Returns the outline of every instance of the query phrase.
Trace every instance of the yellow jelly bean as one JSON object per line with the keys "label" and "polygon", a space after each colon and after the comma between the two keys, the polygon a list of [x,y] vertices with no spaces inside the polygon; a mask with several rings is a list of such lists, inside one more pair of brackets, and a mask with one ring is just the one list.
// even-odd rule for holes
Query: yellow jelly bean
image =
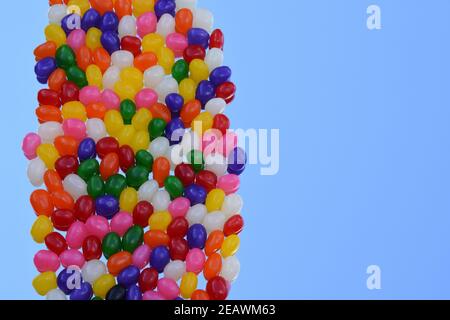
{"label": "yellow jelly bean", "polygon": [[62,115],[64,119],[78,119],[84,121],[88,120],[87,119],[86,109],[85,107],[81,102],[77,101],[72,101],[63,105],[62,110]]}
{"label": "yellow jelly bean", "polygon": [[132,124],[135,128],[137,131],[144,130],[148,130],[148,126],[150,122],[153,118],[152,114],[149,110],[145,108],[140,108],[133,117],[132,120]]}
{"label": "yellow jelly bean", "polygon": [[121,130],[119,133],[117,138],[120,146],[127,145],[131,145],[131,143],[134,139],[134,137],[136,133],[134,126],[130,125],[125,125]]}
{"label": "yellow jelly bean", "polygon": [[213,116],[208,112],[203,112],[198,115],[192,122],[191,126],[192,130],[193,130],[200,135],[202,134],[198,131],[201,130],[203,133],[212,128],[214,120]]}
{"label": "yellow jelly bean", "polygon": [[103,88],[103,76],[101,70],[97,65],[93,64],[92,64],[87,67],[86,71],[86,75],[88,82],[88,84],[92,86],[96,86],[101,89]]}
{"label": "yellow jelly bean", "polygon": [[150,230],[155,230],[166,231],[168,226],[169,226],[172,221],[172,217],[170,213],[167,211],[163,211],[161,212],[157,212],[150,216],[149,221]]}
{"label": "yellow jelly bean", "polygon": [[135,101],[134,100],[134,99],[137,93],[137,90],[129,83],[125,81],[121,80],[120,80],[115,83],[114,87],[114,91],[118,94],[122,101],[128,99]]}
{"label": "yellow jelly bean", "polygon": [[175,57],[174,53],[171,49],[166,47],[162,47],[158,52],[157,56],[158,58],[158,64],[164,68],[166,74],[171,74],[173,65],[174,65],[175,61]]}
{"label": "yellow jelly bean", "polygon": [[185,78],[180,82],[179,87],[179,93],[184,99],[186,103],[195,99],[196,92],[197,88],[197,85],[194,80],[193,80],[189,78]]}
{"label": "yellow jelly bean", "polygon": [[202,60],[198,59],[194,59],[190,64],[189,68],[190,72],[190,78],[196,82],[197,84],[201,81],[206,80],[209,78],[209,69],[206,63]]}
{"label": "yellow jelly bean", "polygon": [[89,49],[93,50],[102,47],[101,42],[101,38],[102,32],[98,28],[92,27],[87,31],[86,38],[86,45]]}
{"label": "yellow jelly bean", "polygon": [[206,207],[209,213],[210,212],[217,211],[221,210],[226,195],[224,191],[221,189],[212,189],[208,194],[206,200]]}
{"label": "yellow jelly bean", "polygon": [[120,199],[120,206],[123,211],[127,212],[132,213],[135,207],[138,202],[138,194],[136,190],[133,188],[129,187],[125,189],[121,192]]}
{"label": "yellow jelly bean", "polygon": [[105,299],[106,296],[110,289],[116,285],[116,281],[114,276],[110,274],[104,274],[98,278],[93,284],[93,291],[95,295],[103,299]]}
{"label": "yellow jelly bean", "polygon": [[53,144],[41,144],[37,149],[37,154],[42,161],[43,161],[48,169],[54,169],[54,165],[57,160],[58,160],[59,156],[59,154],[57,150]]}
{"label": "yellow jelly bean", "polygon": [[154,0],[133,0],[133,15],[136,17],[138,17],[144,13],[149,12],[153,12],[154,10]]}
{"label": "yellow jelly bean", "polygon": [[165,44],[165,40],[161,35],[154,33],[150,33],[152,34],[147,34],[142,40],[142,48],[143,52],[152,52],[156,54],[158,54],[160,50],[164,45]]}
{"label": "yellow jelly bean", "polygon": [[238,236],[233,234],[226,238],[223,243],[221,249],[221,253],[224,258],[226,258],[235,255],[239,249],[240,244],[240,240]]}
{"label": "yellow jelly bean", "polygon": [[86,11],[90,9],[91,6],[90,5],[89,0],[70,0],[68,4],[68,5],[70,9],[70,6],[75,6],[79,8],[82,17],[84,15]]}
{"label": "yellow jelly bean", "polygon": [[47,216],[43,215],[42,215],[38,217],[37,218],[33,224],[30,232],[32,237],[35,242],[39,243],[43,243],[45,239],[46,236],[52,232],[53,232],[53,225],[51,221]]}
{"label": "yellow jelly bean", "polygon": [[55,273],[50,271],[42,273],[34,278],[32,284],[34,288],[39,295],[44,296],[50,291],[57,288],[57,278]]}
{"label": "yellow jelly bean", "polygon": [[[143,73],[138,69],[134,67],[129,67],[122,69],[122,70],[120,74],[120,79],[126,83],[131,85],[137,91],[138,91],[143,88],[143,79],[144,81]],[[134,95],[133,98],[134,100]]]}
{"label": "yellow jelly bean", "polygon": [[113,136],[117,136],[124,126],[123,119],[119,111],[115,110],[110,110],[106,112],[104,119],[105,126],[109,135]]}
{"label": "yellow jelly bean", "polygon": [[46,40],[55,42],[55,43],[58,47],[66,43],[66,35],[64,31],[61,27],[61,26],[53,24],[49,24],[45,29],[45,32]]}
{"label": "yellow jelly bean", "polygon": [[148,131],[142,131],[144,130],[136,132],[136,133],[130,146],[131,146],[134,152],[136,153],[141,150],[147,150],[150,144],[150,136]]}
{"label": "yellow jelly bean", "polygon": [[188,299],[192,298],[191,297],[193,292],[197,289],[198,283],[198,279],[196,274],[192,272],[188,272],[183,275],[183,276],[181,280],[180,289],[181,294],[183,298]]}

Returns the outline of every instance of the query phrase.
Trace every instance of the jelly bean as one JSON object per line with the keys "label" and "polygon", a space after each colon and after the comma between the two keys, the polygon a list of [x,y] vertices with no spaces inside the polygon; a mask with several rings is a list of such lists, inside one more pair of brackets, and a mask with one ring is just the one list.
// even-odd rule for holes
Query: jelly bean
{"label": "jelly bean", "polygon": [[206,229],[206,230],[208,234],[216,230],[223,230],[223,227],[226,221],[226,217],[225,216],[222,212],[218,211],[214,212],[212,212],[207,214],[204,219],[202,223]]}
{"label": "jelly bean", "polygon": [[229,174],[219,178],[218,181],[217,187],[223,190],[224,190],[227,195],[237,192],[240,186],[240,181],[239,176],[233,174]]}
{"label": "jelly bean", "polygon": [[151,230],[155,230],[166,231],[172,220],[172,218],[169,212],[165,211],[160,211],[162,212],[155,212],[149,219],[149,225]]}
{"label": "jelly bean", "polygon": [[78,147],[78,157],[80,161],[84,161],[90,159],[94,159],[96,156],[96,144],[94,140],[90,138],[87,138],[80,142],[80,143]]}
{"label": "jelly bean", "polygon": [[202,250],[195,248],[190,250],[186,257],[186,268],[187,272],[192,272],[196,274],[198,274],[203,270],[206,258]]}
{"label": "jelly bean", "polygon": [[127,184],[131,187],[138,189],[148,180],[149,172],[149,170],[142,166],[138,165],[131,168],[127,171]]}
{"label": "jelly bean", "polygon": [[196,274],[192,272],[188,272],[183,275],[181,282],[180,287],[181,296],[186,299],[190,299],[191,298],[193,293],[196,289],[198,284],[198,279]]}
{"label": "jelly bean", "polygon": [[225,258],[232,256],[238,251],[240,245],[240,241],[239,237],[235,234],[232,234],[225,239],[222,245],[221,252],[222,256]]}
{"label": "jelly bean", "polygon": [[88,136],[89,136],[97,142],[103,138],[107,135],[105,126],[104,122],[100,119],[88,119],[86,123],[86,128]]}
{"label": "jelly bean", "polygon": [[193,206],[197,204],[204,203],[206,199],[207,194],[205,189],[201,186],[196,184],[193,184],[185,188],[185,197],[189,199],[190,201],[192,206]]}
{"label": "jelly bean", "polygon": [[204,249],[207,238],[207,233],[205,227],[201,224],[193,224],[189,229],[187,233],[187,240],[190,248],[197,248]]}
{"label": "jelly bean", "polygon": [[102,102],[105,106],[107,110],[119,110],[120,108],[120,97],[113,91],[109,89],[107,89],[103,91],[102,96]]}
{"label": "jelly bean", "polygon": [[162,211],[167,210],[168,207],[170,203],[170,197],[169,193],[165,190],[158,190],[160,191],[156,191],[156,192],[152,199],[152,203],[154,207],[155,211]]}
{"label": "jelly bean", "polygon": [[193,22],[193,15],[191,10],[186,8],[181,8],[176,14],[175,19],[176,27],[176,31],[183,34],[187,34],[188,31],[192,28]]}
{"label": "jelly bean", "polygon": [[138,192],[139,200],[142,201],[146,201],[151,202],[156,192],[158,191],[159,187],[157,182],[153,180],[151,180],[146,182],[139,188]]}
{"label": "jelly bean", "polygon": [[119,156],[115,153],[109,153],[103,158],[101,163],[100,166],[100,173],[102,177],[103,180],[107,180],[110,177],[118,173],[120,165],[119,162]]}
{"label": "jelly bean", "polygon": [[150,202],[144,201],[140,201],[135,207],[133,211],[133,223],[142,227],[143,228],[147,227],[150,216],[152,215],[154,211],[153,207]]}
{"label": "jelly bean", "polygon": [[[40,126],[39,130],[42,131],[38,134],[41,136],[44,134],[42,132],[46,125],[49,125],[49,122],[52,122],[52,127],[54,128],[55,127],[54,122],[61,123],[62,121],[61,111],[56,107],[52,106],[39,106],[36,110],[36,116],[37,116],[40,123],[44,123],[44,124]],[[49,142],[47,141],[53,142],[54,136],[55,133],[52,132],[53,136],[50,138],[45,140],[44,142]],[[58,131],[62,129],[61,128],[59,124],[56,127]]]}
{"label": "jelly bean", "polygon": [[216,114],[214,117],[213,124],[213,128],[220,131],[223,135],[225,135],[230,127],[230,121],[228,117],[222,114]]}
{"label": "jelly bean", "polygon": [[238,259],[234,256],[232,256],[224,259],[223,260],[222,266],[222,270],[220,274],[224,279],[230,282],[231,282],[235,281],[240,271],[240,263]]}
{"label": "jelly bean", "polygon": [[114,7],[113,2],[112,0],[90,0],[91,6],[96,10],[102,15],[103,15],[109,11],[112,11]]}
{"label": "jelly bean", "polygon": [[88,10],[87,10],[85,14],[83,16],[81,20],[81,28],[86,32],[90,29],[95,27],[99,27],[101,19],[101,17],[100,13],[96,10],[92,8]]}
{"label": "jelly bean", "polygon": [[48,41],[40,45],[34,50],[34,54],[37,62],[38,61],[48,57],[54,57],[56,52],[57,47],[55,43],[51,41]]}
{"label": "jelly bean", "polygon": [[27,170],[27,174],[28,178],[33,186],[38,187],[42,185],[44,181],[44,176],[47,169],[45,164],[41,159],[37,158],[29,162],[29,164]]}
{"label": "jelly bean", "polygon": [[102,19],[100,25],[100,29],[101,29],[103,33],[108,32],[116,32],[118,31],[119,23],[119,19],[115,13],[111,11],[105,13],[102,17]]}
{"label": "jelly bean", "polygon": [[111,137],[105,137],[97,142],[96,149],[98,156],[102,159],[108,154],[113,153],[117,153],[119,149],[119,145],[116,139]]}
{"label": "jelly bean", "polygon": [[89,181],[91,177],[99,173],[99,165],[96,159],[89,159],[84,161],[80,164],[78,168],[77,173],[81,178],[87,182]]}
{"label": "jelly bean", "polygon": [[224,300],[227,298],[228,294],[228,287],[227,283],[225,279],[219,276],[218,276],[209,280],[207,284],[206,290],[208,294],[212,300]]}
{"label": "jelly bean", "polygon": [[88,283],[87,282],[83,282],[80,288],[76,288],[70,295],[70,300],[80,300],[82,301],[89,300],[92,298],[93,294],[92,286]]}
{"label": "jelly bean", "polygon": [[157,26],[157,33],[165,38],[170,34],[175,32],[175,20],[172,14],[164,13],[159,19]]}
{"label": "jelly bean", "polygon": [[[185,78],[180,82],[179,87],[179,91],[180,95],[184,98],[185,101],[189,101],[192,102],[195,98],[196,91],[197,89],[197,85],[195,81],[189,78]],[[185,125],[188,126],[190,125],[190,121],[189,124]],[[200,111],[198,111],[197,115]]]}
{"label": "jelly bean", "polygon": [[177,177],[173,176],[166,178],[164,184],[165,188],[169,193],[172,199],[175,199],[182,196],[184,191],[184,188],[182,183]]}
{"label": "jelly bean", "polygon": [[105,192],[104,183],[103,179],[99,176],[97,175],[92,175],[94,176],[90,177],[87,183],[87,191],[89,195],[90,196],[94,199],[96,199],[104,195]]}
{"label": "jelly bean", "polygon": [[130,0],[116,0],[114,3],[114,10],[117,15],[118,15],[119,19],[121,19],[125,16],[131,16],[132,14],[132,1]]}
{"label": "jelly bean", "polygon": [[96,199],[96,203],[95,205],[97,214],[98,214],[108,219],[112,219],[114,216],[119,210],[119,204],[118,200],[114,197],[109,195],[105,195],[100,197]]}
{"label": "jelly bean", "polygon": [[105,298],[110,289],[116,285],[115,277],[113,275],[109,274],[102,274],[93,284],[93,290],[95,295],[101,298]]}
{"label": "jelly bean", "polygon": [[81,252],[75,249],[70,249],[61,253],[60,258],[61,264],[66,268],[75,266],[80,268],[85,264],[85,260],[84,257]]}
{"label": "jelly bean", "polygon": [[205,30],[209,33],[212,31],[214,21],[214,17],[210,11],[206,9],[199,8],[194,11],[194,15],[193,26],[195,28],[201,28]]}
{"label": "jelly bean", "polygon": [[122,243],[120,237],[117,233],[113,232],[106,234],[103,239],[102,244],[102,251],[105,256],[107,259],[122,250]]}
{"label": "jelly bean", "polygon": [[189,225],[188,221],[183,217],[178,217],[174,219],[173,219],[167,229],[167,234],[172,238],[182,238],[186,235],[188,231]]}
{"label": "jelly bean", "polygon": [[156,159],[155,160],[153,166],[153,177],[158,183],[161,188],[164,184],[165,179],[169,176],[170,170],[170,162],[165,158],[161,157]]}
{"label": "jelly bean", "polygon": [[68,229],[66,237],[66,240],[69,247],[73,249],[77,249],[81,248],[84,240],[87,236],[88,232],[87,228],[85,224],[79,221],[77,221],[72,223]]}
{"label": "jelly bean", "polygon": [[59,94],[55,91],[50,89],[43,89],[38,92],[38,96],[37,98],[38,100],[40,105],[52,105],[50,106],[60,107],[61,103]]}
{"label": "jelly bean", "polygon": [[58,256],[54,252],[46,250],[40,250],[35,254],[34,259],[34,263],[36,267],[39,272],[45,272],[50,271],[55,272],[59,269],[60,265],[60,262]]}
{"label": "jelly bean", "polygon": [[76,201],[74,207],[74,215],[79,221],[86,222],[90,216],[91,217],[95,212],[95,205],[94,201],[91,196],[86,195],[79,197]]}
{"label": "jelly bean", "polygon": [[223,33],[220,29],[216,29],[211,33],[210,40],[210,49],[215,48],[217,48],[223,50],[224,42],[224,37]]}
{"label": "jelly bean", "polygon": [[117,276],[122,270],[126,268],[132,264],[132,255],[128,252],[126,251],[122,251],[117,253],[108,258],[107,266],[109,273],[115,276]]}
{"label": "jelly bean", "polygon": [[188,47],[188,43],[186,38],[183,34],[179,33],[171,33],[167,35],[166,40],[166,44],[168,48],[172,50],[176,57],[182,57],[184,53],[184,50]]}
{"label": "jelly bean", "polygon": [[148,230],[144,235],[144,243],[152,249],[161,246],[168,246],[170,243],[170,238],[166,233],[165,231],[159,230]]}
{"label": "jelly bean", "polygon": [[69,210],[55,210],[52,215],[51,218],[54,227],[58,230],[63,231],[67,231],[72,224],[74,221],[75,223],[75,217],[73,211]]}
{"label": "jelly bean", "polygon": [[52,201],[56,209],[67,209],[72,210],[74,206],[74,201],[72,197],[68,192],[65,191],[61,191],[57,190],[59,191],[54,191],[51,196]]}
{"label": "jelly bean", "polygon": [[61,92],[62,86],[67,79],[66,74],[64,70],[59,68],[52,72],[52,73],[49,77],[48,81],[48,85],[50,89],[55,91],[57,92]]}
{"label": "jelly bean", "polygon": [[38,81],[43,84],[46,84],[51,74],[57,69],[57,65],[55,59],[51,57],[47,57],[37,62],[36,66],[35,67],[35,71]]}
{"label": "jelly bean", "polygon": [[101,31],[96,27],[92,27],[87,31],[86,38],[86,45],[89,49],[94,50],[101,48]]}
{"label": "jelly bean", "polygon": [[205,49],[209,47],[209,43],[210,37],[209,33],[205,30],[201,28],[191,28],[188,32],[187,34],[188,40],[189,45],[199,45],[201,46]]}
{"label": "jelly bean", "polygon": [[47,293],[46,298],[47,300],[52,301],[61,301],[66,300],[66,295],[60,289],[56,288],[56,289],[51,290]]}
{"label": "jelly bean", "polygon": [[117,214],[116,214],[111,221],[110,225],[111,227],[111,231],[116,233],[120,236],[122,237],[133,224],[133,220],[130,214],[126,212],[121,212]]}
{"label": "jelly bean", "polygon": [[142,39],[145,35],[156,32],[157,18],[154,12],[146,12],[138,17],[137,20],[137,31],[138,34]]}
{"label": "jelly bean", "polygon": [[165,267],[170,261],[170,256],[169,251],[166,247],[162,246],[153,249],[150,256],[150,264],[152,268],[157,269],[155,270],[159,272],[157,273],[162,273]]}
{"label": "jelly bean", "polygon": [[143,237],[144,235],[143,228],[139,226],[132,226],[132,227],[128,229],[128,230],[123,237],[122,242],[123,250],[133,253],[143,242]]}
{"label": "jelly bean", "polygon": [[119,161],[120,167],[123,172],[127,172],[129,168],[133,167],[135,164],[134,156],[134,152],[132,148],[128,146],[121,146],[119,149],[118,153],[119,157]]}
{"label": "jelly bean", "polygon": [[30,199],[31,205],[38,216],[41,215],[51,216],[53,212],[53,205],[50,193],[44,190],[36,190],[31,194]]}
{"label": "jelly bean", "polygon": [[206,53],[205,48],[200,45],[189,45],[185,50],[183,54],[183,58],[188,64],[192,64],[190,63],[195,60],[199,60],[203,61],[206,57]]}
{"label": "jelly bean", "polygon": [[181,217],[185,217],[188,211],[190,206],[190,202],[187,198],[179,197],[170,203],[168,210],[171,214],[174,219]]}
{"label": "jelly bean", "polygon": [[[195,183],[203,187],[208,192],[210,192],[216,187],[217,183],[217,175],[213,172],[206,170],[202,170],[196,175],[195,179]],[[214,210],[219,210],[222,208],[220,207]]]}
{"label": "jelly bean", "polygon": [[157,286],[158,279],[159,275],[157,270],[153,268],[147,268],[143,270],[142,271],[139,277],[139,286],[143,292],[148,292],[146,291],[154,290]]}
{"label": "jelly bean", "polygon": [[138,92],[135,98],[136,104],[138,108],[149,108],[154,105],[157,101],[158,97],[155,91],[149,88],[142,90]]}
{"label": "jelly bean", "polygon": [[82,247],[84,256],[87,261],[100,259],[102,255],[102,244],[100,240],[96,237],[92,235],[85,238]]}
{"label": "jelly bean", "polygon": [[203,272],[206,280],[210,280],[215,277],[219,275],[221,270],[222,270],[222,258],[220,254],[216,253],[215,253],[208,257],[208,258],[205,264]]}
{"label": "jelly bean", "polygon": [[197,204],[190,207],[186,216],[187,220],[189,221],[190,225],[197,224],[201,223],[206,215],[207,211],[206,207],[202,204]]}
{"label": "jelly bean", "polygon": [[[169,300],[172,300],[176,298],[181,293],[177,284],[173,279],[163,278],[158,281],[157,289],[158,287],[158,292],[165,298]],[[163,1],[165,0],[161,0],[159,1]]]}
{"label": "jelly bean", "polygon": [[43,243],[45,239],[46,236],[52,232],[53,232],[53,226],[51,220],[46,216],[42,215],[38,217],[37,217],[31,229],[31,235],[35,242],[39,243]]}
{"label": "jelly bean", "polygon": [[[107,48],[96,48],[93,52],[93,54],[92,58],[95,65],[96,64],[100,69],[103,73],[110,67],[111,61],[110,53],[105,49]],[[108,40],[109,41],[111,39],[107,38],[105,39],[103,35],[102,36],[101,40],[104,41]],[[115,36],[111,36],[110,32],[106,37],[109,36],[113,38],[114,39],[116,39]],[[119,49],[115,50],[116,51]]]}
{"label": "jelly bean", "polygon": [[135,249],[132,256],[133,265],[139,268],[140,271],[142,269],[148,264],[151,251],[150,247],[145,244],[144,244]]}
{"label": "jelly bean", "polygon": [[119,198],[123,190],[127,187],[126,178],[119,174],[117,174],[110,177],[109,177],[105,184],[105,189],[104,189],[106,194]]}
{"label": "jelly bean", "polygon": [[175,238],[170,240],[169,249],[170,247],[170,256],[172,260],[179,260],[184,261],[189,251],[189,249],[188,244],[186,240],[181,238]]}
{"label": "jelly bean", "polygon": [[105,237],[106,234],[110,232],[110,229],[109,224],[107,219],[101,216],[97,216],[96,215],[89,217],[85,224],[87,229],[88,235],[93,235],[95,236],[101,240]]}
{"label": "jelly bean", "polygon": [[[86,34],[84,30],[78,29],[72,31],[67,38],[67,45],[71,48],[76,52],[77,51],[85,44],[86,40]],[[78,59],[77,62],[79,63]]]}
{"label": "jelly bean", "polygon": [[72,270],[68,269],[64,269],[58,274],[57,281],[58,288],[67,295],[74,291],[73,285],[76,285],[76,281],[75,279],[77,270],[72,269]]}
{"label": "jelly bean", "polygon": [[223,204],[226,195],[224,191],[220,189],[212,189],[208,194],[205,205],[206,205],[208,212],[211,212],[220,210]]}
{"label": "jelly bean", "polygon": [[45,238],[45,243],[48,249],[58,255],[59,255],[68,248],[65,238],[59,233],[55,232],[53,232],[48,234]]}
{"label": "jelly bean", "polygon": [[117,278],[117,280],[118,284],[125,288],[129,288],[131,286],[136,284],[139,280],[140,273],[140,269],[133,265],[126,268],[120,272]]}
{"label": "jelly bean", "polygon": [[176,6],[175,1],[169,0],[160,0],[155,3],[155,5],[154,10],[157,17],[159,20],[165,13],[169,14],[173,16],[175,16],[175,12]]}
{"label": "jelly bean", "polygon": [[47,272],[42,273],[33,279],[33,286],[37,293],[43,296],[45,296],[50,290],[55,289],[57,288],[56,277],[55,273],[51,271],[47,271]]}
{"label": "jelly bean", "polygon": [[196,290],[192,293],[191,300],[210,300],[210,298],[207,292],[203,290]]}
{"label": "jelly bean", "polygon": [[111,56],[112,64],[120,69],[121,69],[132,66],[134,58],[133,54],[127,51],[123,50],[121,50],[114,52]]}
{"label": "jelly bean", "polygon": [[74,83],[70,81],[66,81],[62,86],[61,91],[61,103],[64,104],[71,101],[77,101],[79,97],[79,90],[78,86]]}
{"label": "jelly bean", "polygon": [[189,66],[187,62],[183,59],[181,59],[176,62],[175,63],[172,68],[172,75],[174,79],[175,79],[180,83],[181,81],[189,76]]}

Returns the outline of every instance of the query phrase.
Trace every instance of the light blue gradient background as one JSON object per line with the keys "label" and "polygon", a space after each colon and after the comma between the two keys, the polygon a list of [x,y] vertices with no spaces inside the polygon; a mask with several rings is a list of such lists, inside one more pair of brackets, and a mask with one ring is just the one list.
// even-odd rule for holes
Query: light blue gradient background
{"label": "light blue gradient background", "polygon": [[[284,1],[254,0],[200,0],[201,5],[215,12],[217,24],[226,34],[226,63],[234,68],[234,79],[239,88],[238,97],[228,112],[235,128],[279,128],[281,133],[281,167],[278,175],[270,177],[259,176],[259,167],[251,166],[243,177],[242,189],[245,205],[246,230],[242,235],[241,260],[242,272],[232,291],[231,298],[346,299],[450,298],[450,6],[449,0],[416,1],[398,0],[288,0]],[[21,154],[20,145],[24,134],[37,128],[34,112],[39,87],[34,79],[32,50],[44,40],[43,32],[46,22],[47,0],[34,0],[21,3],[6,1],[2,2],[0,66],[2,151],[0,241],[2,248],[0,268],[0,298],[38,299],[31,286],[31,280],[36,274],[31,257],[39,247],[34,245],[29,235],[29,229],[35,217],[27,200],[32,189],[26,178],[27,162]],[[381,6],[383,30],[370,32],[366,27],[366,9],[372,2]],[[382,291],[369,291],[366,287],[366,267],[377,263],[382,269]]]}

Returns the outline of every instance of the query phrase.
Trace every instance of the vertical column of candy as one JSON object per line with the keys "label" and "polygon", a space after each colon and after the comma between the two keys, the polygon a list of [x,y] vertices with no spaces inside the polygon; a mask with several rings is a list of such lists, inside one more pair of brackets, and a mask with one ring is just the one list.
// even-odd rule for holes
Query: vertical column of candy
{"label": "vertical column of candy", "polygon": [[[23,142],[23,152],[29,160],[28,177],[35,188],[29,199],[37,218],[31,228],[31,237],[43,247],[34,255],[34,264],[38,274],[32,284],[39,295],[52,299],[86,300],[91,299],[126,300],[185,299],[226,299],[241,267],[236,256],[240,244],[239,235],[243,228],[242,199],[237,193],[247,160],[245,152],[237,146],[237,137],[229,130],[230,122],[224,112],[234,99],[236,88],[231,79],[231,69],[223,64],[224,35],[220,29],[214,29],[212,12],[196,7],[196,0],[50,0],[49,23],[45,30],[46,41],[35,49],[37,80],[45,87],[39,91],[36,114],[39,125],[37,132],[26,135]],[[199,288],[199,277],[205,277],[206,288]]]}

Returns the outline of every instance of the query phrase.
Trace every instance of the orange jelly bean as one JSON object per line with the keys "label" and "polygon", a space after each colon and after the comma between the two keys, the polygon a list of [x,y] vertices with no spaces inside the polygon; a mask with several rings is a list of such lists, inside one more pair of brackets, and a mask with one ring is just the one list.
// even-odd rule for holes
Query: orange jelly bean
{"label": "orange jelly bean", "polygon": [[62,86],[66,81],[67,79],[65,71],[62,69],[58,68],[51,74],[48,80],[48,85],[50,89],[56,91],[56,92],[60,92],[62,88]]}
{"label": "orange jelly bean", "polygon": [[62,181],[58,173],[54,170],[47,170],[44,175],[44,182],[47,189],[50,193],[57,191],[61,191],[64,189],[63,186]]}
{"label": "orange jelly bean", "polygon": [[76,157],[78,150],[78,141],[74,138],[70,136],[59,136],[55,139],[54,143],[55,147],[60,155],[60,156],[75,155]]}
{"label": "orange jelly bean", "polygon": [[120,168],[119,157],[117,153],[108,153],[102,160],[100,166],[100,173],[104,181],[105,181],[110,177],[118,173]]}
{"label": "orange jelly bean", "polygon": [[223,232],[219,230],[218,230],[211,232],[211,233],[208,237],[205,246],[205,255],[210,256],[216,252],[221,249],[223,242],[225,237]]}
{"label": "orange jelly bean", "polygon": [[134,66],[143,72],[144,72],[151,67],[156,65],[158,60],[156,55],[152,52],[146,52],[141,54],[134,59]]}
{"label": "orange jelly bean", "polygon": [[193,15],[191,10],[187,8],[184,8],[179,10],[176,14],[175,19],[175,24],[176,30],[178,33],[187,34],[188,31],[192,28],[193,22]]}
{"label": "orange jelly bean", "polygon": [[170,163],[168,159],[164,157],[159,157],[154,161],[153,166],[153,176],[154,180],[158,182],[160,189],[164,186],[165,179],[170,175]]}
{"label": "orange jelly bean", "polygon": [[132,254],[126,251],[122,251],[122,252],[117,253],[112,256],[108,259],[107,266],[108,270],[112,275],[117,276],[122,270],[126,268],[132,264]]}
{"label": "orange jelly bean", "polygon": [[200,114],[202,106],[201,107],[201,102],[198,100],[192,100],[184,105],[180,113],[181,120],[182,120],[185,126],[186,127],[190,127],[193,120]]}
{"label": "orange jelly bean", "polygon": [[153,116],[153,118],[157,118],[162,119],[167,123],[169,123],[170,122],[172,117],[169,108],[163,104],[159,103],[157,103],[150,107],[150,110]]}
{"label": "orange jelly bean", "polygon": [[91,6],[96,10],[102,15],[109,11],[113,11],[113,1],[111,0],[90,0]]}
{"label": "orange jelly bean", "polygon": [[152,249],[161,246],[169,246],[170,241],[170,237],[163,231],[159,230],[148,230],[144,235],[144,243]]}
{"label": "orange jelly bean", "polygon": [[98,48],[94,50],[92,58],[94,64],[96,64],[100,69],[103,73],[110,67],[111,62],[111,58],[108,52],[103,48]]}
{"label": "orange jelly bean", "polygon": [[207,260],[204,267],[204,276],[206,280],[210,280],[216,276],[218,276],[222,268],[222,258],[220,254],[216,253],[213,253]]}
{"label": "orange jelly bean", "polygon": [[114,10],[117,15],[119,18],[120,19],[123,17],[127,15],[132,15],[132,0],[115,0],[114,6]]}
{"label": "orange jelly bean", "polygon": [[54,206],[58,209],[67,210],[72,210],[74,207],[74,201],[72,197],[68,192],[61,190],[57,190],[51,194],[51,198]]}
{"label": "orange jelly bean", "polygon": [[92,56],[91,51],[87,46],[83,46],[79,48],[79,49],[76,53],[76,59],[78,67],[79,67],[84,71],[86,71],[87,67],[92,63]]}
{"label": "orange jelly bean", "polygon": [[210,298],[208,294],[205,290],[196,290],[192,293],[191,300],[210,300]]}
{"label": "orange jelly bean", "polygon": [[53,41],[49,41],[40,45],[34,50],[34,54],[37,61],[41,60],[47,57],[55,57],[57,46]]}
{"label": "orange jelly bean", "polygon": [[86,108],[87,117],[90,119],[95,118],[103,119],[107,110],[104,104],[102,103],[91,103],[93,104],[89,104]]}
{"label": "orange jelly bean", "polygon": [[40,123],[43,123],[51,121],[62,123],[63,119],[62,120],[61,110],[55,106],[43,105],[37,108],[35,113]]}
{"label": "orange jelly bean", "polygon": [[38,216],[41,215],[51,216],[54,210],[54,208],[51,196],[49,192],[45,190],[35,190],[30,196],[30,202],[34,210]]}

